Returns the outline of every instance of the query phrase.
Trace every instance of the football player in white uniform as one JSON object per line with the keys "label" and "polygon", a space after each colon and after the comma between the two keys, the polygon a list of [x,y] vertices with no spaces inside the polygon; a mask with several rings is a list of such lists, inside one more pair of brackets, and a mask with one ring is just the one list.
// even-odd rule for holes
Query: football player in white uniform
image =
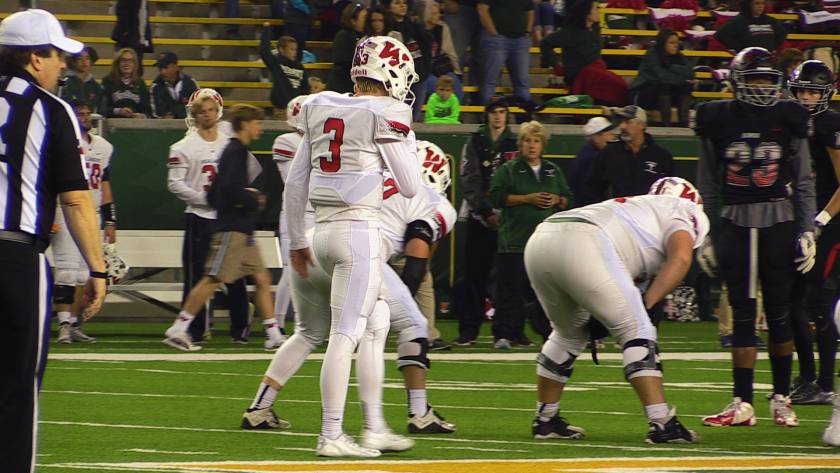
{"label": "football player in white uniform", "polygon": [[[383,276],[385,305],[378,303],[371,316],[359,346],[357,371],[365,421],[362,445],[382,451],[398,451],[410,448],[413,442],[392,433],[385,424],[381,404],[383,353],[389,318],[392,327],[399,332],[398,363],[405,379],[412,413],[409,422],[409,431],[413,433],[452,433],[456,427],[442,418],[427,404],[425,390],[426,371],[430,364],[427,356],[427,323],[407,286],[405,273],[402,280],[391,267],[385,266]],[[296,331],[277,352],[267,370],[253,402],[243,415],[241,427],[245,429],[282,428],[289,423],[278,419],[272,408],[277,393],[298,369],[310,352],[325,341],[329,333],[330,319],[330,278],[316,263],[305,280],[295,272],[290,273],[291,296],[295,303]],[[396,192],[394,180],[386,173],[381,217],[383,243],[386,258],[401,255],[405,249],[422,263],[413,273],[423,274],[431,245],[447,234],[457,219],[455,208],[441,194],[449,182],[440,178],[449,172],[424,168],[423,175],[426,185],[410,200]]]}
{"label": "football player in white uniform", "polygon": [[[231,135],[229,123],[220,121],[223,105],[222,97],[214,89],[200,89],[191,96],[188,104],[187,133],[185,137],[171,146],[168,162],[168,189],[186,204],[185,212],[187,220],[182,257],[184,269],[184,298],[204,274],[207,255],[209,251],[213,223],[216,218],[216,211],[208,204],[206,194],[217,172],[217,162]],[[228,297],[231,304],[231,335],[235,341],[245,342],[249,331],[248,310],[248,298],[244,279],[226,286]],[[206,318],[199,313],[196,318],[186,319],[180,315],[173,324],[173,336],[168,336],[163,342],[180,350],[198,350],[191,342],[201,340],[207,328]],[[284,340],[275,321],[272,317],[264,321],[266,337],[264,344],[266,349],[276,349]]]}
{"label": "football player in white uniform", "polygon": [[699,436],[682,425],[676,417],[676,409],[668,406],[664,393],[656,330],[646,312],[682,281],[692,262],[693,250],[701,245],[708,232],[709,224],[703,211],[699,193],[687,180],[666,176],[653,184],[649,195],[621,198],[555,214],[539,225],[527,243],[524,255],[528,275],[540,302],[552,324],[553,330],[537,358],[538,392],[537,412],[531,429],[535,439],[559,438],[563,439],[584,438],[584,429],[571,425],[558,415],[560,397],[572,373],[575,360],[584,349],[591,335],[587,329],[591,318],[603,325],[622,347],[625,377],[633,387],[644,407],[649,424],[646,442],[651,443],[693,443],[699,441]]}
{"label": "football player in white uniform", "polygon": [[290,260],[295,271],[305,278],[314,260],[304,230],[304,215],[307,199],[316,211],[316,225],[312,244],[316,258],[332,279],[331,290],[332,326],[329,342],[321,373],[322,427],[316,450],[321,456],[377,456],[379,451],[358,446],[343,430],[343,416],[350,371],[350,359],[380,293],[382,282],[383,261],[378,216],[383,197],[383,172],[387,165],[401,193],[408,197],[414,196],[422,186],[414,141],[410,136],[411,108],[404,101],[409,94],[411,85],[417,81],[411,54],[401,42],[388,37],[370,37],[357,45],[351,72],[356,97],[324,92],[307,99],[303,107],[304,136],[292,164],[284,195],[290,238]]}
{"label": "football player in white uniform", "polygon": [[[54,293],[54,307],[59,322],[58,343],[92,343],[96,340],[82,332],[78,318],[83,302],[84,287],[89,277],[89,269],[68,230],[63,213],[60,209],[56,213],[54,228],[55,234],[51,242],[53,253],[55,272]],[[113,147],[106,139],[91,133],[93,107],[85,102],[78,102],[73,104],[80,128],[84,157],[94,204],[100,223],[105,222],[105,231],[104,240],[106,244],[116,243],[116,214],[109,176]]]}
{"label": "football player in white uniform", "polygon": [[[303,103],[309,95],[301,95],[290,100],[287,106],[287,122],[295,131],[280,135],[275,139],[272,148],[273,159],[277,166],[281,179],[285,184],[295,152],[301,141],[303,135],[301,111]],[[289,282],[291,270],[289,263],[289,239],[285,212],[281,210],[279,218],[279,234],[281,255],[283,270],[281,278],[276,286],[274,314],[275,318],[281,325],[285,319],[290,302]],[[305,228],[308,230],[314,227],[314,211],[309,204],[307,207]]]}

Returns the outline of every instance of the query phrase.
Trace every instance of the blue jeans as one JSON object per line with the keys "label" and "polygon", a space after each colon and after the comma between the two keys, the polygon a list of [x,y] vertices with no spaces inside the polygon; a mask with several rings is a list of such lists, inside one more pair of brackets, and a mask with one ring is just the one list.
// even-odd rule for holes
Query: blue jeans
{"label": "blue jeans", "polygon": [[[438,77],[434,75],[430,75],[425,81],[416,84],[412,89],[415,94],[415,99],[413,113],[413,120],[417,122],[424,122],[424,113],[421,108],[427,101],[429,96],[436,91],[436,86]],[[446,74],[454,79],[454,92],[458,99],[460,104],[464,104],[463,91],[463,87],[460,78],[454,73]]]}
{"label": "blue jeans", "polygon": [[528,76],[530,37],[526,35],[520,38],[509,38],[502,35],[492,36],[484,30],[482,34],[482,46],[484,67],[482,75],[484,80],[480,83],[480,96],[481,104],[487,104],[489,100],[495,93],[495,89],[499,82],[499,77],[502,69],[505,64],[508,68],[515,96],[524,100],[530,100],[529,83]]}

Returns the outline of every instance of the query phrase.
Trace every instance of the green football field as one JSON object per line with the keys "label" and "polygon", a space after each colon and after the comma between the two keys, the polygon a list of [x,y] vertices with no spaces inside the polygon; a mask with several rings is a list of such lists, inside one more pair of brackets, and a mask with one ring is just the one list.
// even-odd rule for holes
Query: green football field
{"label": "green football field", "polygon": [[[771,387],[768,362],[759,360],[756,376],[756,409],[760,422],[753,428],[714,429],[701,426],[700,417],[720,411],[731,398],[728,353],[718,349],[715,324],[665,322],[660,332],[668,402],[677,406],[681,422],[701,433],[701,444],[654,446],[643,443],[647,426],[643,412],[630,386],[623,380],[620,357],[609,341],[597,367],[586,353],[581,356],[561,404],[561,415],[587,430],[586,439],[566,441],[534,441],[529,432],[535,404],[535,347],[500,352],[492,349],[488,325],[476,346],[434,353],[429,379],[429,401],[459,428],[455,435],[417,436],[415,449],[401,454],[386,454],[375,461],[323,460],[313,455],[319,427],[319,390],[320,350],[310,358],[277,398],[276,413],[293,424],[288,431],[246,431],[239,429],[240,414],[250,403],[271,355],[262,350],[260,335],[254,335],[250,345],[233,345],[220,325],[212,341],[199,353],[179,353],[161,344],[164,323],[89,323],[84,330],[99,339],[95,345],[52,345],[42,392],[39,470],[46,473],[127,471],[186,472],[334,471],[339,472],[512,472],[830,471],[840,471],[840,450],[823,446],[820,439],[831,412],[831,406],[797,406],[801,427],[788,429],[773,426],[764,396]],[[387,421],[394,431],[406,432],[406,401],[401,379],[392,360],[387,362],[384,398]],[[359,435],[361,416],[354,384],[350,390],[345,428],[352,435]],[[447,339],[454,338],[456,327],[450,320],[439,324]],[[393,337],[388,352],[393,360]]]}

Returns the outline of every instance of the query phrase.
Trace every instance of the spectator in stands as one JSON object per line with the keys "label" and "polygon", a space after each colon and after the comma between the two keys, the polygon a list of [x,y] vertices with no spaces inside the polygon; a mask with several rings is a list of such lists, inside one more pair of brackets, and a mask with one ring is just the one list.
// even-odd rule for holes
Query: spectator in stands
{"label": "spectator in stands", "polygon": [[326,85],[321,78],[317,77],[309,77],[307,81],[309,86],[310,94],[316,94],[323,91],[327,90]]}
{"label": "spectator in stands", "polygon": [[188,75],[181,72],[177,55],[171,52],[165,52],[160,54],[156,64],[159,70],[159,74],[150,87],[151,100],[150,101],[152,117],[157,118],[186,118],[186,106],[191,96],[199,87],[195,80]]}
{"label": "spectator in stands", "polygon": [[518,157],[503,164],[493,175],[490,188],[490,199],[494,206],[502,209],[496,258],[497,291],[492,329],[497,349],[510,349],[511,345],[534,346],[524,332],[525,317],[530,320],[534,330],[547,341],[551,328],[532,288],[526,271],[523,256],[525,245],[538,224],[554,213],[566,209],[572,196],[560,167],[542,158],[549,136],[543,125],[534,120],[520,125],[517,143],[519,151]]}
{"label": "spectator in stands", "polygon": [[115,50],[120,50],[124,48],[130,48],[135,51],[139,67],[139,74],[142,74],[142,60],[144,53],[153,53],[152,35],[148,2],[144,0],[118,0],[115,8],[116,22],[110,38],[115,41]]}
{"label": "spectator in stands", "polygon": [[328,90],[343,93],[353,92],[353,83],[350,76],[350,71],[355,52],[356,43],[361,39],[367,16],[367,9],[362,5],[357,3],[348,5],[342,10],[341,19],[342,28],[335,37],[331,48],[333,64],[329,77],[327,86]]}
{"label": "spectator in stands", "polygon": [[538,47],[542,39],[554,32],[555,26],[555,11],[552,0],[535,0],[535,19],[533,33],[533,44]]}
{"label": "spectator in stands", "polygon": [[583,126],[583,133],[586,139],[586,143],[577,153],[572,162],[568,181],[574,198],[572,208],[580,207],[584,190],[585,180],[590,173],[597,154],[604,149],[608,143],[615,141],[616,137],[615,129],[616,125],[605,117],[593,117]]}
{"label": "spectator in stands", "polygon": [[91,105],[94,111],[98,111],[100,106],[103,94],[101,85],[99,84],[90,71],[92,66],[98,59],[98,55],[93,47],[87,46],[80,53],[69,58],[68,63],[69,68],[64,85],[61,87],[59,95],[64,100],[71,103],[80,102],[84,102]]}
{"label": "spectator in stands", "polygon": [[436,92],[432,93],[428,101],[425,116],[425,123],[448,124],[460,124],[460,104],[457,96],[453,93],[455,84],[454,80],[450,76],[446,75],[438,79],[436,85]]}
{"label": "spectator in stands", "polygon": [[295,39],[297,43],[297,54],[294,59],[294,61],[300,62],[305,48],[314,17],[314,7],[312,0],[287,0],[283,12],[285,34]]}
{"label": "spectator in stands", "polygon": [[489,189],[492,176],[499,167],[517,155],[517,143],[507,124],[509,115],[508,104],[501,98],[494,98],[486,108],[484,116],[485,124],[472,134],[463,149],[461,164],[461,178],[463,199],[461,214],[467,214],[465,256],[463,306],[459,308],[459,335],[454,343],[460,346],[474,345],[481,325],[485,317],[485,301],[490,295],[489,286],[491,269],[493,268],[499,228],[501,221],[501,211],[495,208],[489,198]]}
{"label": "spectator in stands", "polygon": [[408,16],[408,0],[382,0],[382,5],[388,8],[394,19],[394,29],[402,35],[402,41],[412,54],[415,64],[415,71],[418,75],[419,81],[413,85],[411,89],[415,96],[415,101],[413,105],[413,120],[418,121],[423,121],[422,106],[425,102],[427,97],[425,81],[431,74],[431,54],[432,40],[430,35],[425,28]]}
{"label": "spectator in stands", "polygon": [[150,115],[149,96],[149,91],[140,73],[138,57],[135,51],[129,48],[123,48],[118,51],[112,64],[110,73],[102,80],[103,98],[100,113],[106,117],[121,118],[145,118]]}
{"label": "spectator in stands", "polygon": [[481,45],[483,58],[482,80],[479,93],[481,104],[486,104],[490,97],[494,95],[503,66],[507,66],[513,88],[513,96],[523,101],[529,102],[531,98],[529,90],[528,66],[530,61],[529,50],[531,44],[530,35],[534,22],[534,7],[533,0],[479,0],[476,6],[483,29]]}
{"label": "spectator in stands", "polygon": [[793,72],[801,63],[805,61],[805,56],[802,50],[794,48],[785,48],[781,53],[779,59],[779,68],[783,74],[783,86],[784,90],[787,90],[787,82],[790,76]]}
{"label": "spectator in stands", "polygon": [[[277,43],[277,56],[272,52],[270,41],[272,31],[269,22],[264,22],[262,30],[260,44],[260,56],[270,73],[272,80],[271,101],[275,109],[282,111],[281,115],[285,113],[286,106],[291,99],[300,95],[306,95],[310,93],[309,88],[308,76],[303,66],[297,59],[299,57],[297,40],[291,36],[281,36]],[[284,115],[281,119],[285,119]]]}
{"label": "spectator in stands", "polygon": [[470,65],[470,79],[473,84],[481,84],[481,61],[480,46],[482,29],[476,8],[476,0],[445,0],[444,5],[444,20],[451,29],[454,48],[462,66]]}
{"label": "spectator in stands", "polygon": [[776,19],[769,16],[765,13],[766,5],[766,0],[743,0],[741,4],[740,13],[725,24],[715,33],[714,37],[729,49],[736,52],[748,47],[761,47],[773,52],[780,47],[785,40],[787,33],[782,24]]}
{"label": "spectator in stands", "polygon": [[[564,6],[565,21],[562,28],[543,39],[541,43],[542,67],[554,68],[556,75],[563,74],[565,82],[571,93],[579,95],[583,94],[591,96],[598,105],[622,105],[626,103],[627,84],[623,79],[607,69],[606,63],[601,59],[601,41],[598,6],[593,0],[568,0]],[[555,48],[563,48],[562,55],[563,72],[560,71]]]}
{"label": "spectator in stands", "polygon": [[455,93],[460,103],[463,101],[463,88],[460,78],[462,73],[459,63],[459,59],[455,51],[449,26],[441,20],[440,4],[435,0],[428,0],[425,5],[423,17],[426,29],[430,35],[432,40],[430,53],[432,65],[431,73],[425,82],[426,86],[425,91],[426,95],[433,93],[436,88],[436,83],[439,77],[448,76],[453,80]]}
{"label": "spectator in stands", "polygon": [[621,131],[620,140],[610,143],[596,156],[591,169],[586,178],[580,205],[587,205],[612,198],[646,194],[653,183],[659,178],[674,175],[673,156],[668,150],[655,143],[652,136],[646,132],[647,118],[645,110],[635,105],[629,105],[614,112],[614,120],[620,121],[619,127]]}
{"label": "spectator in stands", "polygon": [[639,73],[630,86],[630,102],[646,109],[657,109],[661,116],[662,126],[671,126],[671,111],[672,105],[678,107],[678,126],[687,126],[689,109],[693,99],[692,94],[694,83],[694,71],[680,50],[678,35],[672,30],[665,28],[660,31],[653,46],[649,48],[639,68]]}
{"label": "spectator in stands", "polygon": [[380,5],[369,9],[368,17],[365,28],[365,36],[387,36],[392,37],[402,42],[403,41],[402,34],[394,29],[394,21],[390,11],[384,8]]}

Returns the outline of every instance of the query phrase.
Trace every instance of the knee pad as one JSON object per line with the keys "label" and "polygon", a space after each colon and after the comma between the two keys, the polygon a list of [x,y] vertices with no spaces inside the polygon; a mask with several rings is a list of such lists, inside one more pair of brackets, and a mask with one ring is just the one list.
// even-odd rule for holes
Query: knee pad
{"label": "knee pad", "polygon": [[61,285],[55,284],[54,289],[53,300],[54,304],[61,304],[72,305],[74,302],[75,286]]}
{"label": "knee pad", "polygon": [[562,383],[567,383],[573,372],[573,368],[575,361],[579,354],[570,350],[571,347],[566,346],[553,335],[549,339],[544,345],[537,357],[537,375]]}
{"label": "knee pad", "polygon": [[635,339],[626,343],[623,348],[623,359],[625,379],[628,381],[636,377],[644,376],[653,377],[662,377],[662,365],[659,359],[659,351],[657,343],[653,340],[639,339]]}
{"label": "knee pad", "polygon": [[782,312],[773,314],[767,313],[766,318],[769,334],[769,340],[774,343],[783,343],[791,341],[793,338],[793,331],[791,325],[788,311],[786,310]]}
{"label": "knee pad", "polygon": [[401,369],[408,366],[418,366],[424,369],[429,369],[431,363],[427,356],[428,352],[428,338],[417,338],[406,342],[399,343],[398,348],[398,355],[397,366]]}

